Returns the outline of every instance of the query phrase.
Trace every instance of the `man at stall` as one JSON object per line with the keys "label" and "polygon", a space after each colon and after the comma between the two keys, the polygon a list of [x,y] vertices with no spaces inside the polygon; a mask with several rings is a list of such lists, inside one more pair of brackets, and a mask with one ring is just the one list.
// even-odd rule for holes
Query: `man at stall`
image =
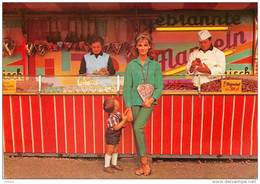
{"label": "man at stall", "polygon": [[115,69],[111,58],[108,53],[103,52],[103,48],[104,42],[103,38],[102,38],[98,36],[93,36],[90,43],[91,52],[84,55],[82,59],[80,67],[79,74],[88,74],[107,75],[114,75],[115,73]]}
{"label": "man at stall", "polygon": [[197,88],[202,84],[215,80],[219,78],[218,76],[221,75],[225,74],[225,66],[226,62],[224,53],[220,50],[212,45],[212,36],[208,30],[203,30],[198,32],[199,46],[201,47],[198,49],[193,51],[189,56],[187,66],[187,73],[193,76],[193,85]]}

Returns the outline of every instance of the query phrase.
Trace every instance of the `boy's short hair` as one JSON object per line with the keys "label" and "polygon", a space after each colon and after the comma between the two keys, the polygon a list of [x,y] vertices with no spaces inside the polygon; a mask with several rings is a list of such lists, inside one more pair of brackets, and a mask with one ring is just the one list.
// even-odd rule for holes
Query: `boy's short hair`
{"label": "boy's short hair", "polygon": [[103,104],[103,107],[104,111],[108,113],[112,113],[114,110],[114,99],[112,98],[108,98],[107,100],[106,98]]}

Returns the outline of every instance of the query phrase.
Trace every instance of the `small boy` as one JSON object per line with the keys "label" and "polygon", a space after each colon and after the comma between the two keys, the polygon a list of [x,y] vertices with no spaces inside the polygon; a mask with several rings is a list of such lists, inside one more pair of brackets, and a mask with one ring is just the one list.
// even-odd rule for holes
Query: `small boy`
{"label": "small boy", "polygon": [[[121,112],[118,112],[119,108],[119,103],[116,99],[112,98],[109,98],[104,101],[103,108],[105,112],[109,113],[109,116],[107,120],[107,128],[105,137],[106,141],[106,147],[105,160],[104,171],[108,173],[114,173],[114,169],[117,170],[122,171],[123,169],[118,164],[117,166],[118,150],[118,146],[120,139],[122,129],[125,125],[126,121],[126,116],[121,116]],[[111,166],[110,164],[111,161]]]}

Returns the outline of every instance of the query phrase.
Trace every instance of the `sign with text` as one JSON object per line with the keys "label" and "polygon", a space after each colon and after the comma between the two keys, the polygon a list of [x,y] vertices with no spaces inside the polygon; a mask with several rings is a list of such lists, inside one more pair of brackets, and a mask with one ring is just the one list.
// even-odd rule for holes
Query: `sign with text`
{"label": "sign with text", "polygon": [[16,81],[14,80],[3,80],[3,93],[16,93]]}
{"label": "sign with text", "polygon": [[240,80],[222,80],[221,83],[221,88],[223,93],[241,93],[242,91],[242,81]]}

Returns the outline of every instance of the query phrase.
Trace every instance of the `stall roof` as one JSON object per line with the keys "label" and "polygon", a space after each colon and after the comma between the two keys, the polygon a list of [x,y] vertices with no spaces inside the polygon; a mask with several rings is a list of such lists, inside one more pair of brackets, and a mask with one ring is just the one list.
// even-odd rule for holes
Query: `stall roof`
{"label": "stall roof", "polygon": [[22,12],[21,11],[29,13],[43,13],[47,12],[56,13],[72,13],[79,12],[77,13],[86,12],[112,12],[110,11],[117,12],[138,10],[159,10],[157,11],[164,10],[257,10],[257,3],[178,3],[174,2],[170,3],[122,3],[80,3],[37,3],[19,3],[3,3],[3,14]]}

